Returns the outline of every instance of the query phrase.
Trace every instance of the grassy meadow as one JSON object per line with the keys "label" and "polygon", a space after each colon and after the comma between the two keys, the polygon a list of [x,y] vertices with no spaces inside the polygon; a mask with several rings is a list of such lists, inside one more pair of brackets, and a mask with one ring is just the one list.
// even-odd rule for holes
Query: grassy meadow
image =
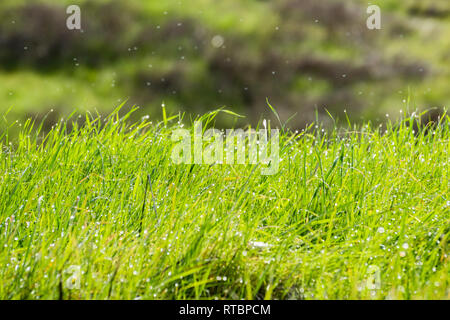
{"label": "grassy meadow", "polygon": [[[449,266],[450,204],[450,89],[450,0],[374,0],[369,2],[380,7],[381,29],[371,30],[367,25],[369,3],[364,0],[58,0],[0,0],[0,299],[330,299],[450,299]],[[280,129],[279,171],[271,175],[262,174],[263,164],[175,164],[171,156],[177,146],[172,133],[181,128],[193,133],[195,120],[202,120],[203,128]],[[68,5],[80,6],[81,30],[72,30],[66,25]]]}

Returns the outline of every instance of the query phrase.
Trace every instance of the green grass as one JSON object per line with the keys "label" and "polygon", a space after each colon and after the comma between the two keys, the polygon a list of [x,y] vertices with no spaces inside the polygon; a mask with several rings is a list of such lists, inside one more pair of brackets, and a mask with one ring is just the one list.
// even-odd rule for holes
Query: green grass
{"label": "green grass", "polygon": [[[300,132],[282,132],[280,172],[272,176],[261,175],[260,168],[249,165],[174,165],[170,157],[173,146],[170,137],[178,119],[161,122],[146,120],[134,123],[116,112],[108,117],[86,116],[82,124],[73,124],[74,118],[57,123],[45,136],[31,120],[19,125],[21,134],[11,142],[6,129],[1,133],[0,184],[0,299],[189,299],[193,298],[220,299],[449,299],[449,269],[450,199],[449,195],[450,159],[450,120],[447,114],[435,126],[412,126],[418,120],[413,117],[379,128],[368,123],[325,133],[319,125]],[[69,266],[81,267],[80,288],[68,290]],[[367,283],[376,283],[380,288],[370,287]]]}

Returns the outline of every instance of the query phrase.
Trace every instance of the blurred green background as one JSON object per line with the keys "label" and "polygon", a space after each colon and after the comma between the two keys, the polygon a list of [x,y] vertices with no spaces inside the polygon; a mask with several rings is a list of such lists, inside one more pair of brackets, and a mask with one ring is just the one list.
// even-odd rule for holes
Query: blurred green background
{"label": "blurred green background", "polygon": [[[271,114],[266,102],[266,97],[285,120],[296,114],[289,124],[294,128],[315,120],[316,112],[322,121],[331,121],[325,110],[342,120],[345,111],[353,121],[386,119],[386,113],[393,119],[408,109],[444,108],[450,103],[450,0],[383,0],[370,2],[357,0],[228,0],[224,1],[208,0],[129,0],[51,1],[1,0],[0,8],[0,114],[9,110],[8,119],[40,118],[51,110],[49,120],[54,121],[74,111],[108,113],[126,99],[128,107],[140,105],[136,118],[146,115],[161,120],[161,103],[165,103],[168,113],[200,114],[222,106],[248,117],[242,123],[254,122]],[[66,29],[66,7],[75,3],[81,7],[82,31]],[[368,4],[378,4],[382,11],[382,30],[368,30],[366,26]],[[223,125],[232,120],[223,119]]]}

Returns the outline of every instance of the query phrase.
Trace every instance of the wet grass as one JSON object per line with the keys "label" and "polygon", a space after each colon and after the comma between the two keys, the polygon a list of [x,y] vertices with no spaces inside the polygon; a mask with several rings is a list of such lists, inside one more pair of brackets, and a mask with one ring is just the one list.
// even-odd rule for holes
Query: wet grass
{"label": "wet grass", "polygon": [[87,115],[82,125],[70,124],[74,118],[57,123],[48,134],[43,134],[31,120],[20,125],[20,136],[11,141],[7,129],[1,133],[0,180],[0,298],[5,299],[266,299],[449,299],[449,237],[450,214],[449,181],[450,120],[447,114],[434,123],[414,125],[419,120],[413,116],[380,128],[369,123],[326,132],[316,125],[299,132],[282,131],[280,142],[280,170],[276,175],[264,176],[256,165],[174,165],[170,157],[173,144],[170,138],[173,129],[179,127],[176,119],[157,122],[146,119],[133,123],[128,118],[130,114],[119,118],[118,111],[105,118]]}

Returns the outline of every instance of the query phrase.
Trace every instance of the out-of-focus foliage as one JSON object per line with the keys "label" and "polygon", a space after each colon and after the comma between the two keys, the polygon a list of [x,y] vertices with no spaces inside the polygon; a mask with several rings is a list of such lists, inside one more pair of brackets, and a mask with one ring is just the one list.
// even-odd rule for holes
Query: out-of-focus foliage
{"label": "out-of-focus foliage", "polygon": [[[171,0],[59,1],[3,0],[0,4],[0,111],[10,110],[13,117],[41,116],[53,108],[52,120],[75,109],[108,112],[123,100],[142,107],[142,114],[159,115],[163,100],[170,113],[182,111],[198,113],[224,106],[249,116],[245,121],[254,121],[269,114],[266,98],[275,106],[284,120],[297,113],[290,126],[301,126],[315,118],[315,109],[323,120],[329,118],[325,110],[338,117],[343,117],[344,109],[353,120],[362,117],[374,119],[392,112],[394,117],[407,108],[442,108],[450,104],[450,3],[446,0],[421,1],[409,0],[372,1],[382,9],[382,30],[367,30],[366,23],[368,2],[360,0],[282,0],[274,1],[252,0]],[[71,31],[66,28],[66,6],[77,3],[82,9],[82,31]]]}

